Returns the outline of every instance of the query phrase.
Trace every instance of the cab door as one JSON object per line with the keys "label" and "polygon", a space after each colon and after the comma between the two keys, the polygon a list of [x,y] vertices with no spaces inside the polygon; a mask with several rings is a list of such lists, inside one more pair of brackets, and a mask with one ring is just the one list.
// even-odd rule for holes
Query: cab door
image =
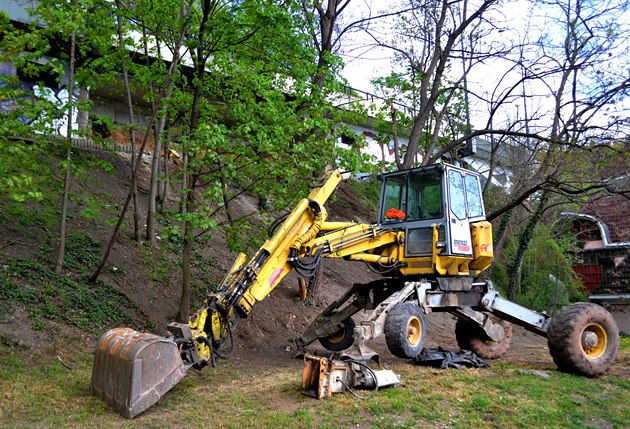
{"label": "cab door", "polygon": [[464,174],[458,170],[449,168],[447,172],[448,182],[448,225],[449,235],[450,253],[457,255],[472,256],[473,253],[469,219],[467,214],[466,193]]}

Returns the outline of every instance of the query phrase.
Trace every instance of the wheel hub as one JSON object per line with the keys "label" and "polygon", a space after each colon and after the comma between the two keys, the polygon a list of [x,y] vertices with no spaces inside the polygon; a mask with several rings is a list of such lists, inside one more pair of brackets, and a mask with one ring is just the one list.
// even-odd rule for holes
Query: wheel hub
{"label": "wheel hub", "polygon": [[594,359],[601,357],[605,353],[608,339],[606,332],[602,325],[595,323],[590,323],[584,329],[581,336],[581,342],[582,348],[587,357]]}
{"label": "wheel hub", "polygon": [[338,343],[342,341],[345,337],[345,332],[343,329],[327,338],[328,341],[332,343]]}
{"label": "wheel hub", "polygon": [[417,318],[414,317],[409,320],[407,326],[406,335],[407,333],[407,339],[410,345],[415,346],[420,342],[421,338],[421,321]]}
{"label": "wheel hub", "polygon": [[589,331],[585,331],[582,336],[582,341],[583,347],[588,349],[596,347],[598,343],[598,339],[597,335],[593,332]]}

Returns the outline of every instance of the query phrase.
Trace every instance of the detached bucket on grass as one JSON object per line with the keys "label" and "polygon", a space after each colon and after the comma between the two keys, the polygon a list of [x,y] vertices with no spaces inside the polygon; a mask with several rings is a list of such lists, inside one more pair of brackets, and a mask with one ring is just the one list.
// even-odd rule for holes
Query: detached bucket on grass
{"label": "detached bucket on grass", "polygon": [[164,394],[184,377],[189,366],[183,363],[177,345],[171,340],[151,334],[138,332],[128,328],[116,328],[105,333],[99,341],[95,352],[91,384],[91,393],[112,405],[115,410],[126,418],[133,418],[157,402]]}

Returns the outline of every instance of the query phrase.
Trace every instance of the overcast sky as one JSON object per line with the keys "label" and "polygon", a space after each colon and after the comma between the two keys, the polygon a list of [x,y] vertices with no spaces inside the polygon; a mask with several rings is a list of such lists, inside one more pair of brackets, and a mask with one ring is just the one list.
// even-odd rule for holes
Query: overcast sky
{"label": "overcast sky", "polygon": [[[392,51],[375,47],[373,39],[363,32],[348,33],[343,42],[342,56],[345,62],[342,74],[353,88],[374,93],[374,88],[370,81],[376,77],[388,75],[396,66],[391,63]],[[532,2],[524,0],[503,2],[499,12],[492,12],[486,16],[494,22],[500,22],[502,31],[494,31],[490,37],[509,39],[517,41],[528,37],[535,40],[542,31],[550,33],[553,38],[553,27],[542,17],[549,14],[551,9],[543,10],[539,9],[541,3],[536,3],[537,9],[531,21],[529,19]],[[468,78],[468,86],[471,91],[479,93],[492,91],[498,84],[499,80],[514,62],[494,60],[474,67]],[[370,12],[372,16],[385,12],[399,10],[406,2],[402,0],[352,0],[346,15],[342,17],[344,23],[351,22],[358,17],[364,17]],[[546,108],[553,99],[549,95],[549,86],[534,87],[529,84],[526,88],[528,95],[537,95],[528,99],[528,113]],[[471,99],[471,112],[473,124],[476,128],[485,128],[488,107],[478,101]],[[370,30],[384,40],[391,40],[396,31],[392,18],[371,26]],[[523,116],[523,106],[517,103],[503,113],[503,119]],[[627,70],[627,58],[630,42],[627,42],[619,48],[626,51],[621,57],[621,68]],[[521,77],[518,70],[503,81],[503,87],[511,85]],[[618,26],[627,28],[629,19],[627,14],[619,19]],[[617,106],[628,107],[628,101]],[[470,0],[468,4],[474,4],[476,0]],[[564,37],[560,31],[557,36]],[[614,3],[622,0],[610,0]]]}

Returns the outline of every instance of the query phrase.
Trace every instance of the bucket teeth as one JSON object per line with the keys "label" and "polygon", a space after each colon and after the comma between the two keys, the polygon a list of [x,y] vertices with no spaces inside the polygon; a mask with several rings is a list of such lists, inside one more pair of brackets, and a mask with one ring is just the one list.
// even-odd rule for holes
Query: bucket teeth
{"label": "bucket teeth", "polygon": [[190,366],[183,363],[177,345],[171,340],[151,334],[138,332],[128,328],[116,328],[105,333],[98,342],[95,354],[90,390],[92,394],[111,404],[116,411],[127,418],[133,418],[158,401],[164,394],[184,377]]}

